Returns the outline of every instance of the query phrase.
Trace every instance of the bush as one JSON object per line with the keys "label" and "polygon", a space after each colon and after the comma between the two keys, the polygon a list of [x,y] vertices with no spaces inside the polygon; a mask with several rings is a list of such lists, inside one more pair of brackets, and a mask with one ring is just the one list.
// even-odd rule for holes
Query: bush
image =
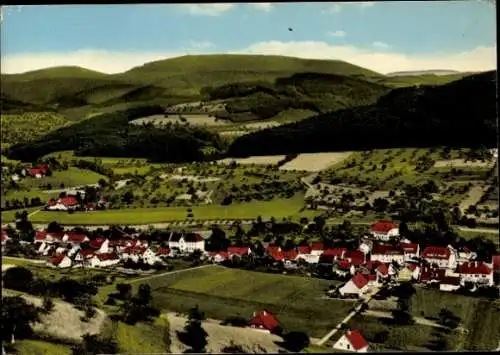
{"label": "bush", "polygon": [[54,307],[54,303],[52,299],[47,297],[46,296],[43,300],[42,309],[45,314],[49,314],[53,309]]}

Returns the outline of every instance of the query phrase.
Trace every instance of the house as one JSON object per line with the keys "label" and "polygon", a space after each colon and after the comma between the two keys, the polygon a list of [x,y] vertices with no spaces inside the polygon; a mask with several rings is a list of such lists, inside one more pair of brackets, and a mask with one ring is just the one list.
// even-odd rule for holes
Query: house
{"label": "house", "polygon": [[92,260],[95,254],[95,251],[91,249],[80,249],[78,253],[75,255],[74,262],[79,264],[85,267],[88,266],[94,266],[96,262],[96,260],[95,259],[92,263],[90,260]]}
{"label": "house", "polygon": [[69,196],[61,197],[56,200],[55,199],[51,199],[47,202],[46,209],[46,210],[51,211],[63,211],[76,210],[80,205],[80,204],[76,196],[70,196],[72,195]]}
{"label": "house", "polygon": [[355,266],[359,266],[365,264],[366,260],[365,254],[362,252],[358,250],[348,250],[344,255],[344,259],[348,260],[349,262]]}
{"label": "house", "polygon": [[340,288],[339,291],[342,296],[347,295],[357,295],[359,296],[365,293],[368,289],[368,282],[367,278],[360,273],[356,273],[352,279],[348,281],[345,285]]}
{"label": "house", "polygon": [[279,253],[282,251],[281,247],[275,244],[267,244],[269,245],[265,246],[266,253],[271,256],[274,254]]}
{"label": "house", "polygon": [[370,232],[373,237],[378,240],[387,241],[391,240],[391,239],[399,236],[399,230],[398,225],[391,221],[385,220],[380,220],[371,226]]}
{"label": "house", "polygon": [[321,255],[324,251],[324,243],[320,242],[316,242],[311,245],[311,254],[314,255]]}
{"label": "house", "polygon": [[38,178],[42,178],[46,174],[49,169],[49,166],[46,164],[40,164],[40,165],[33,167],[28,168],[27,170],[27,174],[32,177]]}
{"label": "house", "polygon": [[415,243],[400,243],[399,246],[402,251],[403,251],[404,255],[404,261],[406,262],[410,261],[415,258],[418,258],[420,254],[420,249],[419,244]]}
{"label": "house", "polygon": [[343,277],[349,275],[353,275],[356,273],[356,269],[354,265],[352,265],[349,261],[345,260],[340,260],[335,263],[333,267],[333,273],[337,274],[339,276]]}
{"label": "house", "polygon": [[360,352],[364,353],[368,351],[369,345],[367,341],[359,331],[355,329],[350,329],[343,335],[340,338],[333,346],[333,348],[338,350],[345,351]]}
{"label": "house", "polygon": [[469,262],[463,264],[458,267],[458,272],[460,276],[460,282],[463,286],[467,282],[471,282],[477,285],[483,285],[492,286],[494,285],[493,276],[493,269],[483,262]]}
{"label": "house", "polygon": [[311,247],[308,245],[300,245],[296,248],[299,255],[310,254],[311,252]]}
{"label": "house", "polygon": [[457,262],[459,265],[467,262],[472,261],[476,259],[477,255],[476,253],[470,250],[466,247],[465,247],[458,250],[457,261]]}
{"label": "house", "polygon": [[91,248],[97,251],[95,252],[97,253],[108,253],[109,251],[109,240],[104,238],[97,238],[89,242],[90,249]]}
{"label": "house", "polygon": [[436,265],[440,268],[448,268],[455,269],[456,265],[456,257],[454,252],[448,247],[444,247],[428,246],[423,251],[421,255],[422,258],[431,265]]}
{"label": "house", "polygon": [[266,310],[262,310],[258,312],[254,312],[253,317],[249,322],[250,328],[260,331],[270,333],[274,333],[279,327],[279,322],[276,316],[272,313]]}
{"label": "house", "polygon": [[371,254],[370,261],[378,261],[382,263],[390,263],[395,262],[400,265],[403,265],[405,260],[405,254],[401,248],[386,244],[375,244],[372,249]]}
{"label": "house", "polygon": [[92,258],[98,258],[99,262],[93,262],[96,264],[100,267],[106,267],[118,264],[120,260],[119,256],[115,253],[99,253],[101,254],[97,254]]}
{"label": "house", "polygon": [[51,259],[51,264],[57,267],[61,268],[65,268],[70,267],[72,263],[71,259],[67,256],[63,254],[55,254]]}
{"label": "house", "polygon": [[397,280],[400,282],[408,282],[412,280],[418,280],[419,276],[418,274],[420,270],[420,268],[415,264],[408,264],[399,270],[399,271],[397,275]]}
{"label": "house", "polygon": [[302,260],[310,264],[317,264],[319,261],[320,255],[316,254],[298,254],[297,258],[297,262],[298,260]]}
{"label": "house", "polygon": [[202,236],[197,233],[188,233],[184,234],[176,233],[172,233],[169,239],[168,243],[170,249],[177,248],[180,252],[185,253],[190,253],[196,250],[205,251],[205,241]]}
{"label": "house", "polygon": [[7,232],[5,230],[1,230],[1,244],[4,245],[5,245],[8,240],[10,239]]}
{"label": "house", "polygon": [[157,250],[156,255],[159,258],[169,257],[171,254],[171,250],[168,248],[161,247]]}
{"label": "house", "polygon": [[219,251],[217,252],[210,252],[208,253],[209,259],[213,261],[215,263],[220,263],[224,261],[229,259],[229,253],[226,251]]}
{"label": "house", "polygon": [[456,290],[460,288],[460,277],[450,276],[445,276],[441,282],[438,288],[442,291],[451,292]]}
{"label": "house", "polygon": [[62,241],[70,243],[74,245],[78,245],[87,242],[89,242],[89,238],[84,234],[73,232],[68,232],[63,235]]}
{"label": "house", "polygon": [[434,266],[424,266],[421,270],[419,277],[419,281],[423,283],[431,284],[432,283],[438,283],[442,281],[445,277],[446,273],[445,269]]}
{"label": "house", "polygon": [[381,263],[377,266],[376,270],[376,274],[378,279],[389,279],[390,274],[389,273],[389,268],[387,264]]}
{"label": "house", "polygon": [[325,249],[322,255],[334,256],[334,260],[339,260],[343,259],[347,252],[347,248],[328,248],[326,249]]}
{"label": "house", "polygon": [[231,257],[234,255],[242,256],[251,254],[251,248],[249,247],[233,246],[229,246],[227,250],[229,257]]}

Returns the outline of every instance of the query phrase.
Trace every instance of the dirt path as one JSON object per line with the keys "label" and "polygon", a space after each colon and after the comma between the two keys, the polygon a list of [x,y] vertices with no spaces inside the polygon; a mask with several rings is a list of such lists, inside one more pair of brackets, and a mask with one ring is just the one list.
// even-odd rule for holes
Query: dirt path
{"label": "dirt path", "polygon": [[[240,346],[249,353],[277,353],[281,348],[274,342],[279,342],[283,340],[278,336],[248,328],[236,327],[221,325],[219,321],[211,319],[207,319],[202,324],[203,328],[208,334],[208,338],[207,353],[220,353],[223,348],[233,343]],[[182,332],[187,320],[187,317],[173,313],[169,313],[163,316],[168,317],[169,328],[171,340],[171,344],[170,353],[182,353],[188,348],[178,339],[177,332]]]}

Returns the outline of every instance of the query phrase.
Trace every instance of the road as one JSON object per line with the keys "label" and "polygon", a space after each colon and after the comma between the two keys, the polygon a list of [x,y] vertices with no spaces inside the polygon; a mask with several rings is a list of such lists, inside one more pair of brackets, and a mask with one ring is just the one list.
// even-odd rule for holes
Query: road
{"label": "road", "polygon": [[359,312],[363,304],[364,304],[368,305],[371,300],[381,289],[382,288],[375,288],[369,296],[350,313],[333,329],[318,341],[317,340],[316,345],[321,346],[323,345],[340,330],[343,324],[345,324]]}

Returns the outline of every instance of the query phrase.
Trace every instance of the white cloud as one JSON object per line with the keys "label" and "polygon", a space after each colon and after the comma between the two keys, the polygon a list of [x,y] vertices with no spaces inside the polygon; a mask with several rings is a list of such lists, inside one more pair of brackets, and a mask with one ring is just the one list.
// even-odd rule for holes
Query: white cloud
{"label": "white cloud", "polygon": [[252,4],[248,4],[257,10],[266,12],[270,12],[273,8],[275,6],[271,3],[256,3]]}
{"label": "white cloud", "polygon": [[339,13],[347,7],[351,6],[352,7],[357,7],[363,9],[369,8],[374,6],[376,2],[344,2],[340,3],[336,3],[331,5],[322,11],[322,13],[327,14],[332,14]]}
{"label": "white cloud", "polygon": [[200,50],[211,48],[212,48],[215,46],[212,42],[208,41],[190,41],[189,43],[191,48],[195,49]]}
{"label": "white cloud", "polygon": [[390,46],[387,44],[383,42],[379,41],[376,41],[371,44],[376,48],[381,49],[388,49]]}
{"label": "white cloud", "polygon": [[[480,71],[496,69],[496,46],[478,47],[467,51],[443,54],[409,54],[399,53],[392,50],[367,49],[346,45],[331,45],[325,42],[316,41],[290,42],[268,41],[254,44],[246,48],[229,52],[237,54],[255,54],[278,55],[315,59],[322,59],[341,60],[382,73],[397,71],[416,70],[445,69],[461,71]],[[112,52],[99,50],[82,50],[74,52],[62,53],[29,54],[31,53],[2,56],[2,73],[17,73],[49,67],[66,65],[79,66],[108,73],[118,73],[143,64],[147,62],[180,56],[187,54],[186,50],[143,53]],[[210,47],[189,50],[189,54],[214,53]]]}
{"label": "white cloud", "polygon": [[339,37],[341,38],[346,36],[346,32],[342,30],[338,30],[333,32],[328,32],[328,35],[334,37]]}
{"label": "white cloud", "polygon": [[214,4],[183,4],[177,5],[179,8],[193,15],[210,16],[217,16],[230,10],[234,7],[234,4],[220,3]]}

